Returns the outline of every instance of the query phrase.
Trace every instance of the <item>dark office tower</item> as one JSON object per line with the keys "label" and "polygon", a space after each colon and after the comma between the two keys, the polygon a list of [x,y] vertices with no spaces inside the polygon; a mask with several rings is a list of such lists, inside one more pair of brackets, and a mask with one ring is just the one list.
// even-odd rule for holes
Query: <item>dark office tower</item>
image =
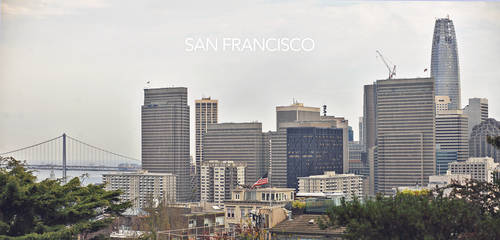
{"label": "dark office tower", "polygon": [[247,166],[245,178],[245,183],[251,185],[266,173],[268,169],[266,165],[266,155],[268,150],[266,150],[266,134],[262,134],[262,124],[257,122],[251,122],[247,123],[228,123],[208,124],[207,131],[203,137],[203,161],[232,161],[236,163],[243,163]]}
{"label": "dark office tower", "polygon": [[433,77],[435,81],[435,96],[449,96],[451,100],[449,106],[449,110],[457,110],[461,109],[461,101],[459,65],[456,36],[453,21],[448,18],[436,19],[432,46],[431,67],[431,77]]}
{"label": "dark office tower", "polygon": [[218,100],[212,99],[209,97],[207,98],[203,98],[199,100],[195,100],[195,120],[196,152],[196,170],[195,185],[193,190],[195,191],[195,199],[197,202],[200,198],[200,171],[203,158],[202,154],[203,154],[202,148],[203,146],[203,135],[206,133],[208,124],[218,123]]}
{"label": "dark office tower", "polygon": [[177,201],[186,201],[190,196],[190,171],[189,108],[187,104],[187,88],[179,87],[175,88],[144,89],[144,104],[141,111],[142,117],[142,168],[150,172],[167,173],[171,173],[177,175]]}
{"label": "dark office tower", "polygon": [[488,118],[472,129],[472,133],[470,134],[469,145],[469,157],[490,157],[494,159],[496,163],[500,162],[500,150],[496,148],[491,144],[487,143],[487,136],[500,136],[500,122],[492,118]]}
{"label": "dark office tower", "polygon": [[338,173],[343,173],[343,139],[343,129],[306,127],[298,128],[287,128],[287,187],[298,189],[298,177],[307,177],[313,175],[321,175],[326,171],[334,171]]}
{"label": "dark office tower", "polygon": [[429,176],[435,174],[435,115],[434,92],[434,82],[432,78],[417,78],[409,79],[377,80],[377,89],[376,122],[377,130],[377,166],[378,190],[385,194],[392,194],[395,188],[404,186],[427,185]]}
{"label": "dark office tower", "polygon": [[376,100],[377,102],[376,95],[376,83],[371,85],[364,85],[363,110],[363,142],[359,142],[364,146],[365,149],[369,149],[376,145],[376,138],[377,140],[376,131]]}

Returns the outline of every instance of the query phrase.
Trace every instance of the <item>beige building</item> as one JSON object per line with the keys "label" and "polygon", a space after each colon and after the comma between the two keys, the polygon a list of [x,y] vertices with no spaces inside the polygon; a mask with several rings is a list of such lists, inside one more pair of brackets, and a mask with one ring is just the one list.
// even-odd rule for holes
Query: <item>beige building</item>
{"label": "beige building", "polygon": [[364,196],[364,191],[363,176],[359,175],[351,174],[337,174],[332,171],[327,171],[322,175],[315,175],[307,177],[299,177],[299,193],[319,193],[319,192],[327,194],[340,193],[347,199],[351,199],[355,196],[361,198]]}
{"label": "beige building", "polygon": [[436,114],[440,114],[441,111],[445,111],[449,110],[449,107],[448,107],[451,102],[451,100],[449,96],[435,96],[435,102],[436,110]]}
{"label": "beige building", "polygon": [[466,174],[470,175],[472,179],[476,180],[489,182],[492,183],[493,181],[493,173],[499,164],[494,162],[493,158],[487,157],[483,157],[481,158],[470,158],[464,162],[454,162],[449,164],[449,170],[451,174]]}
{"label": "beige building", "polygon": [[283,123],[299,121],[316,121],[320,119],[320,108],[314,107],[306,107],[303,103],[295,102],[289,106],[277,106],[276,109],[277,130],[284,127],[280,125],[284,124]]}
{"label": "beige building", "polygon": [[103,180],[106,190],[120,190],[124,193],[120,195],[121,201],[131,201],[134,208],[142,208],[150,204],[153,200],[160,201],[172,202],[176,201],[176,176],[169,173],[148,173],[147,171],[143,170],[144,171],[127,173],[126,172],[116,173],[111,173],[103,174]]}
{"label": "beige building", "polygon": [[[288,188],[262,188],[252,189],[240,188],[232,191],[230,200],[225,200],[225,209],[226,217],[225,222],[227,227],[231,229],[242,228],[258,225],[263,228],[272,227],[287,218],[286,210],[283,207],[289,202],[294,201],[294,189]],[[255,219],[261,219],[256,222],[253,216],[255,216]]]}
{"label": "beige building", "polygon": [[231,190],[236,188],[244,183],[245,170],[246,166],[244,163],[236,163],[232,161],[204,161],[201,165],[200,175],[201,189],[201,202],[212,202],[220,206],[224,205],[224,200],[231,198]]}

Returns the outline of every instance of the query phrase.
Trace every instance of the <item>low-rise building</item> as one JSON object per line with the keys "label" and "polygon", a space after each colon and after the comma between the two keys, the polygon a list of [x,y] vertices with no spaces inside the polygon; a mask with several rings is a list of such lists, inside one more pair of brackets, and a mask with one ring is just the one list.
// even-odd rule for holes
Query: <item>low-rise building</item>
{"label": "low-rise building", "polygon": [[327,171],[322,175],[315,175],[307,177],[299,177],[299,193],[314,193],[321,192],[329,194],[339,192],[343,194],[347,199],[352,199],[355,195],[355,197],[362,198],[364,193],[363,188],[363,176],[359,175],[351,174],[337,174],[332,171]]}
{"label": "low-rise building", "polygon": [[287,218],[286,210],[283,207],[288,203],[294,200],[294,189],[290,188],[259,188],[255,189],[239,188],[232,191],[230,200],[225,200],[226,227],[233,230],[242,229],[252,226],[258,226],[262,228],[272,227]]}
{"label": "low-rise building", "polygon": [[466,174],[470,175],[472,179],[476,180],[489,182],[493,182],[493,173],[495,169],[500,164],[494,162],[493,158],[487,157],[483,157],[481,158],[470,158],[464,162],[454,162],[449,164],[449,169],[451,174]]}
{"label": "low-rise building", "polygon": [[120,190],[123,192],[120,196],[122,201],[131,201],[134,208],[142,208],[155,201],[174,202],[176,199],[176,176],[169,173],[150,173],[144,170],[137,172],[132,172],[110,173],[103,174],[103,180],[106,190]]}

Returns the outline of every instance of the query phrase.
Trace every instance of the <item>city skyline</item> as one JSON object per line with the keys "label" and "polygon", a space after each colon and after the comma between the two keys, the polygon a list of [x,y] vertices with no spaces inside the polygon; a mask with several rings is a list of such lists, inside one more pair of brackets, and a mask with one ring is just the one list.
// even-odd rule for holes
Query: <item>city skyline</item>
{"label": "city skyline", "polygon": [[[432,37],[435,18],[441,18],[449,14],[454,23],[457,36],[462,90],[462,106],[472,97],[488,98],[491,106],[490,117],[500,119],[494,103],[500,99],[495,92],[499,85],[496,80],[500,70],[485,67],[498,65],[500,59],[492,55],[499,47],[494,44],[500,37],[496,30],[500,19],[500,5],[496,3],[336,3],[331,5],[295,2],[279,6],[281,10],[275,16],[266,10],[261,13],[262,20],[249,27],[249,21],[257,21],[252,15],[267,7],[275,11],[277,6],[254,4],[243,10],[236,4],[209,6],[205,14],[208,20],[206,31],[194,26],[199,22],[193,15],[201,13],[193,9],[192,21],[168,11],[168,7],[186,9],[187,6],[157,3],[159,9],[167,12],[154,12],[153,16],[143,21],[127,21],[123,14],[131,13],[131,4],[116,5],[109,1],[93,1],[91,6],[84,3],[66,5],[62,3],[55,9],[33,4],[24,6],[10,1],[2,1],[0,48],[2,53],[0,60],[0,152],[12,150],[66,132],[105,148],[136,157],[140,156],[140,109],[143,91],[147,81],[151,81],[151,87],[188,87],[188,104],[191,108],[191,153],[194,157],[194,100],[204,96],[220,100],[219,122],[262,122],[264,131],[275,130],[275,106],[291,105],[293,98],[313,108],[328,104],[328,114],[346,117],[358,136],[357,120],[362,114],[363,86],[385,78],[386,70],[381,61],[375,57],[375,50],[380,49],[384,55],[398,66],[398,78],[427,77],[429,73],[422,70],[430,67]],[[226,30],[227,35],[269,37],[290,36],[313,37],[317,48],[311,53],[184,53],[184,38],[190,36],[225,36],[219,32]],[[236,12],[220,18],[216,17],[217,12],[237,7]],[[187,22],[184,30],[166,23],[170,20],[180,23]],[[351,16],[351,27],[342,26],[347,22],[335,21]],[[324,28],[307,29],[323,21],[328,21]],[[104,10],[125,10],[122,14],[112,12],[100,13]],[[373,19],[362,14],[367,11],[373,11]],[[144,34],[144,38],[133,38],[130,34]],[[308,11],[286,12],[303,7]],[[96,22],[88,22],[93,15],[97,16]],[[170,38],[164,34],[170,31],[174,37]],[[387,8],[390,16],[382,16]],[[267,30],[265,21],[272,22]],[[414,10],[403,10],[412,5]],[[155,23],[149,28],[144,27],[149,23]],[[109,14],[120,20],[111,20]],[[80,29],[76,32],[71,24]],[[355,33],[350,27],[360,30]],[[135,17],[146,16],[136,13]],[[72,19],[65,23],[60,20]]]}

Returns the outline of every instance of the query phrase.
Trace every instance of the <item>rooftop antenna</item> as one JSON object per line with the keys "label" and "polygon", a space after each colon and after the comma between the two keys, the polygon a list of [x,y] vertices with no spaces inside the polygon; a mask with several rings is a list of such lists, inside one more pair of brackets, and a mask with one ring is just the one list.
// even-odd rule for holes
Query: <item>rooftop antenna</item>
{"label": "rooftop antenna", "polygon": [[327,105],[323,105],[323,114],[326,118],[327,114]]}

